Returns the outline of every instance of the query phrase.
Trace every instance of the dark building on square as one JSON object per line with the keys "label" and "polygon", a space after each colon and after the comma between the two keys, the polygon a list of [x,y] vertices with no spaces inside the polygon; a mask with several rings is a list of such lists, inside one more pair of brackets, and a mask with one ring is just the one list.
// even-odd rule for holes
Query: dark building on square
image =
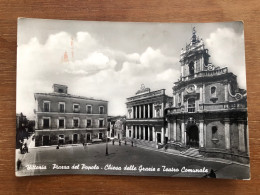
{"label": "dark building on square", "polygon": [[247,104],[247,97],[246,90],[239,88],[236,75],[228,71],[228,67],[218,67],[210,63],[209,59],[210,57],[208,49],[206,49],[202,39],[199,39],[194,28],[191,40],[184,50],[181,51],[180,61],[181,69],[181,78],[173,85],[173,98],[172,102],[168,104],[165,110],[168,127],[169,146],[177,149],[184,150],[190,147],[198,149],[200,154],[210,157],[217,157],[244,162],[248,162],[249,158],[248,151]]}
{"label": "dark building on square", "polygon": [[128,113],[126,120],[126,138],[130,138],[134,140],[138,144],[153,147],[159,147],[164,145],[168,138],[167,137],[168,133],[167,132],[164,110],[165,108],[166,102],[170,101],[171,97],[167,96],[165,93],[165,89],[155,91],[151,91],[150,88],[146,88],[142,84],[141,89],[136,92],[135,96],[127,98],[126,104]]}
{"label": "dark building on square", "polygon": [[54,84],[52,93],[36,93],[34,94],[36,105],[35,113],[36,117],[35,124],[36,125],[35,136],[36,146],[64,144],[82,143],[98,141],[102,141],[106,136],[108,102],[103,100],[79,96],[68,94],[68,87],[64,85]]}

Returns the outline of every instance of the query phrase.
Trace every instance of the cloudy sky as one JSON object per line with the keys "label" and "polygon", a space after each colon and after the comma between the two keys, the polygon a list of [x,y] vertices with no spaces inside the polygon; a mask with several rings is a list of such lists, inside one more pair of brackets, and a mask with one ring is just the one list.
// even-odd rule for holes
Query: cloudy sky
{"label": "cloudy sky", "polygon": [[109,100],[109,115],[122,115],[126,114],[125,98],[133,96],[142,84],[154,90],[165,88],[167,94],[171,96],[173,83],[180,77],[180,65],[179,60],[180,52],[190,40],[192,33],[192,26],[196,27],[197,35],[204,40],[211,56],[210,62],[221,67],[227,66],[229,70],[237,75],[240,87],[246,89],[245,72],[244,39],[243,24],[239,22],[193,24],[169,23],[141,23],[97,22],[53,20],[29,19],[18,19],[18,28],[17,77],[17,113],[22,112],[30,118],[33,118],[34,100],[34,92],[52,92],[53,83],[68,85],[68,89],[70,94]]}

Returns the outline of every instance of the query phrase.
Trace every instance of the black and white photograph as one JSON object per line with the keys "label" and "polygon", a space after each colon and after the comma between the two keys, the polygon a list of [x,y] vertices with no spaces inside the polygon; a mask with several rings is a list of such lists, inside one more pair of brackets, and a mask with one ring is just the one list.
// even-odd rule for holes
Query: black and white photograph
{"label": "black and white photograph", "polygon": [[86,21],[19,18],[17,37],[17,77],[16,100],[16,131],[15,172],[16,176],[57,175],[67,174],[153,176],[241,179],[250,180],[247,99],[244,30],[244,25],[242,21],[210,23],[163,23]]}

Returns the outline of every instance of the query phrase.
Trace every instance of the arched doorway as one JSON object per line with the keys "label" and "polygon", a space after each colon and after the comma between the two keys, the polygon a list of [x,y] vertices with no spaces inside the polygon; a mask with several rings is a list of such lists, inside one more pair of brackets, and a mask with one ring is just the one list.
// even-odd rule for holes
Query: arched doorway
{"label": "arched doorway", "polygon": [[195,147],[195,148],[199,147],[199,131],[197,125],[189,125],[188,127],[187,125],[186,134],[186,144],[190,146],[191,147]]}

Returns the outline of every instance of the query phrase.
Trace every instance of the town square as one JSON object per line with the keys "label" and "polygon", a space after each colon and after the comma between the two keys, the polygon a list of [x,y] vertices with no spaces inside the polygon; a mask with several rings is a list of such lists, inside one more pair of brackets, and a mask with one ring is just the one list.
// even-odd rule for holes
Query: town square
{"label": "town square", "polygon": [[[69,23],[39,20],[42,27],[50,25],[58,32],[54,34],[46,30],[46,42],[42,45],[40,35],[30,39],[30,43],[18,47],[18,59],[24,67],[30,68],[31,61],[27,62],[24,56],[29,55],[33,57],[29,51],[42,57],[59,51],[57,56],[53,55],[49,63],[42,62],[40,71],[36,68],[31,76],[25,78],[21,76],[24,69],[18,67],[18,81],[16,125],[16,176],[60,174],[93,174],[149,176],[193,177],[250,179],[247,109],[247,91],[246,91],[243,36],[243,22],[207,24],[138,24],[112,23],[100,22],[92,29],[92,23],[77,23],[77,32],[62,31]],[[107,41],[114,37],[109,34],[103,35],[100,30],[114,26],[120,33],[119,39],[124,42],[125,32],[121,29],[128,29],[128,25],[137,30],[137,34],[131,38],[132,42],[116,45],[121,49],[115,50],[114,43]],[[147,33],[147,42],[140,46],[138,40],[149,30],[157,30],[160,35],[155,47],[153,33]],[[238,44],[238,53],[242,56],[234,62],[235,55],[226,55],[225,45],[231,48],[234,43]],[[19,24],[27,28],[35,21],[20,19]],[[29,78],[35,78],[41,85],[34,84]],[[175,44],[166,40],[165,31]],[[226,61],[219,61],[219,56],[225,56]],[[180,42],[173,34],[179,34]],[[27,90],[24,85],[32,85]],[[133,46],[130,52],[128,44]],[[218,39],[223,40],[220,46]],[[108,28],[114,33],[114,28]],[[180,26],[186,30],[181,31]],[[22,36],[29,38],[21,32]]]}
{"label": "town square", "polygon": [[[148,148],[133,146],[128,142],[126,146],[124,142],[119,146],[119,142],[111,143],[113,142],[108,143],[108,155],[106,155],[106,143],[82,146],[81,144],[75,145],[68,145],[57,149],[57,146],[43,147],[33,147],[33,141],[29,149],[29,153],[27,153],[20,170],[16,172],[17,176],[41,175],[58,174],[103,174],[120,175],[155,176],[202,177],[206,177],[212,168],[216,174],[216,178],[228,178],[232,176],[237,179],[245,177],[244,173],[249,169],[249,166],[225,160],[214,159],[192,158],[188,156],[180,155],[179,151],[152,150]],[[78,166],[76,169],[72,167]],[[203,173],[203,167],[205,171]]]}

